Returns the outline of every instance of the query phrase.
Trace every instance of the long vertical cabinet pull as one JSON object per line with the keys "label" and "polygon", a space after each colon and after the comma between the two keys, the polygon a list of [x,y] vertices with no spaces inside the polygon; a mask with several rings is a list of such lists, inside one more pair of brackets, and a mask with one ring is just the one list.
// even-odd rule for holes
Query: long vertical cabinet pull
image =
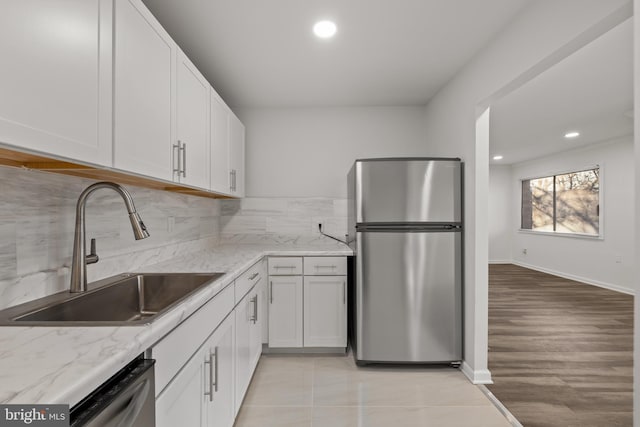
{"label": "long vertical cabinet pull", "polygon": [[273,301],[273,283],[274,282],[270,281],[270,302],[272,305]]}
{"label": "long vertical cabinet pull", "polygon": [[258,320],[258,296],[257,293],[253,300],[254,304],[254,312],[253,323],[256,324]]}
{"label": "long vertical cabinet pull", "polygon": [[214,365],[215,381],[214,383],[212,378],[212,380],[211,387],[212,385],[212,390],[216,392],[218,391],[218,348],[217,345],[214,349]]}
{"label": "long vertical cabinet pull", "polygon": [[182,175],[185,179],[186,177],[186,170],[187,148],[187,144],[185,143],[184,142],[181,149],[182,151]]}
{"label": "long vertical cabinet pull", "polygon": [[234,173],[233,169],[229,171],[230,176],[229,181],[230,181],[229,184],[230,191],[232,191],[234,190],[233,183],[233,177]]}
{"label": "long vertical cabinet pull", "polygon": [[[214,353],[209,354],[208,360],[205,360],[205,365],[209,365],[209,392],[205,391],[204,394],[205,396],[209,396],[209,401],[212,402],[214,398],[214,386],[217,392],[217,346]],[[214,384],[214,374],[216,377],[216,381]]]}
{"label": "long vertical cabinet pull", "polygon": [[173,163],[174,163],[173,172],[175,174],[179,177],[181,173],[181,163],[182,145],[181,141],[178,141],[178,143],[172,145],[173,150],[174,154]]}
{"label": "long vertical cabinet pull", "polygon": [[346,304],[346,281],[343,281],[343,305]]}
{"label": "long vertical cabinet pull", "polygon": [[256,294],[254,297],[252,297],[249,301],[253,306],[252,310],[252,314],[249,319],[251,322],[255,324],[257,321],[257,300],[258,298]]}

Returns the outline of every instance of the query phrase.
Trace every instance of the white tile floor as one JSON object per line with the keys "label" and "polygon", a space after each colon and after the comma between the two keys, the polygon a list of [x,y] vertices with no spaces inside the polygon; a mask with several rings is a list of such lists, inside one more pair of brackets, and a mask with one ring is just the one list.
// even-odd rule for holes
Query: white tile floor
{"label": "white tile floor", "polygon": [[351,356],[286,356],[264,355],[258,366],[236,422],[235,427],[264,426],[363,427],[408,427],[412,426],[445,427],[510,427],[511,425],[482,392],[478,387],[470,383],[460,371],[449,368],[357,368]]}

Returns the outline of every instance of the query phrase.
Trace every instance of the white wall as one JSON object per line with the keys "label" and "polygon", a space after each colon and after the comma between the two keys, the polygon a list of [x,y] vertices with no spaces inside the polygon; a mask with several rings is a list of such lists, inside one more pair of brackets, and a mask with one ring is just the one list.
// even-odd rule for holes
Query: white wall
{"label": "white wall", "polygon": [[323,224],[323,232],[340,239],[344,240],[347,232],[347,199],[327,198],[244,198],[240,200],[221,200],[220,231],[224,242],[254,241],[251,235],[265,237],[267,235],[306,238],[320,238],[318,224]]}
{"label": "white wall", "polygon": [[401,107],[343,107],[311,108],[246,108],[235,111],[246,126],[246,197],[315,197],[346,198],[346,175],[356,158],[367,157],[414,156],[432,156],[428,145],[423,143],[424,107],[417,106]]}
{"label": "white wall", "polygon": [[[478,107],[489,104],[491,99],[500,97],[537,75],[628,17],[632,12],[626,0],[557,0],[532,2],[508,26],[428,103],[425,116],[425,141],[429,144],[431,154],[442,156],[460,156],[466,161],[465,198],[466,213],[465,248],[465,361],[462,369],[476,382],[490,382],[490,374],[487,368],[487,355],[488,227],[488,138],[476,139],[476,119],[479,115]],[[484,117],[485,124],[488,128],[488,118]],[[626,8],[615,14],[620,7]]]}
{"label": "white wall", "polygon": [[[513,198],[511,204],[511,231],[513,238],[513,259],[516,263],[574,279],[630,293],[633,292],[634,258],[634,202],[635,198],[634,183],[633,140],[630,136],[615,141],[565,152],[519,164],[513,165],[511,182]],[[603,221],[602,239],[561,236],[517,231],[520,211],[520,180],[533,177],[588,168],[599,164],[601,168],[601,213]],[[527,255],[523,254],[523,249],[527,249]]]}
{"label": "white wall", "polygon": [[513,190],[511,168],[510,166],[505,166],[491,165],[489,173],[489,193],[488,197],[489,207],[489,263],[509,263],[512,259],[511,241],[513,232],[512,207]]}

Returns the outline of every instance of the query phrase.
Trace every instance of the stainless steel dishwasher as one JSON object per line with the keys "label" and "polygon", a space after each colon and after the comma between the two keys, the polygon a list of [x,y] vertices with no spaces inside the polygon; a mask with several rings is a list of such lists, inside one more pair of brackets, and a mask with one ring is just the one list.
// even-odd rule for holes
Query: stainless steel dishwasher
{"label": "stainless steel dishwasher", "polygon": [[155,427],[155,392],[154,369],[155,360],[145,359],[141,356],[130,363],[70,410],[71,427],[78,427],[83,426],[92,427]]}

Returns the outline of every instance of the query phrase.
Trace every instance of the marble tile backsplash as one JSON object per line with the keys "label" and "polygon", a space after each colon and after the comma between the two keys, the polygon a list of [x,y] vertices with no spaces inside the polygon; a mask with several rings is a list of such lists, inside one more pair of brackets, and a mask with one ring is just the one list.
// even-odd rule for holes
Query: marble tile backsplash
{"label": "marble tile backsplash", "polygon": [[[75,207],[78,196],[94,180],[0,166],[0,309],[66,289],[68,285],[75,217]],[[182,253],[199,250],[215,245],[219,237],[220,215],[220,201],[130,186],[126,186],[131,193],[137,208],[151,235],[148,239],[138,241],[134,240],[124,203],[117,193],[102,188],[91,195],[86,206],[86,239],[96,238],[100,261],[88,267],[88,279],[92,281],[168,259]]]}
{"label": "marble tile backsplash", "polygon": [[281,236],[275,240],[291,240],[292,236],[307,241],[312,241],[321,237],[318,231],[318,223],[322,223],[324,232],[343,240],[347,229],[347,200],[330,198],[247,198],[239,200],[221,200],[221,210],[220,225],[221,237],[222,241],[248,242],[255,242],[261,239],[274,240],[274,236]]}

